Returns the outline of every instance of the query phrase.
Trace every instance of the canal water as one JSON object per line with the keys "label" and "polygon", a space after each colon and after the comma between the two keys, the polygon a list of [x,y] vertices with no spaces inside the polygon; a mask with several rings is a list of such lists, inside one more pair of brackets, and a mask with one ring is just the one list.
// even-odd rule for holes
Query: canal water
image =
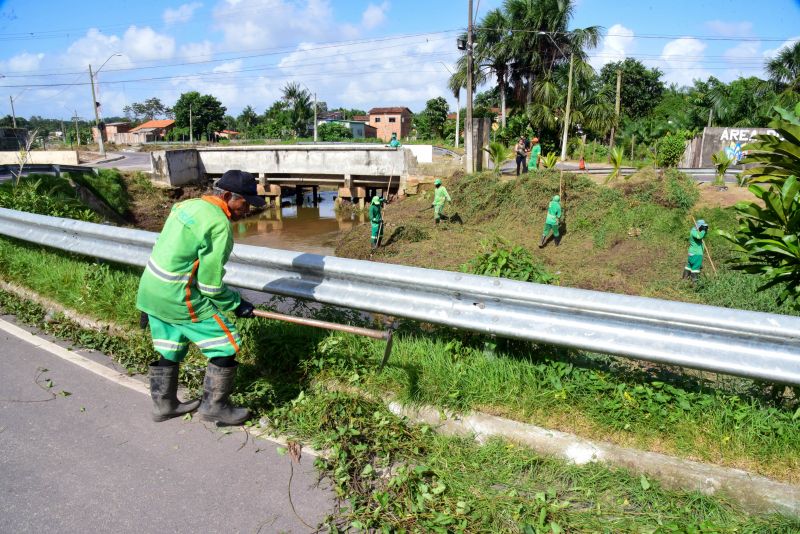
{"label": "canal water", "polygon": [[[237,243],[326,255],[333,255],[339,238],[343,233],[366,221],[366,215],[344,216],[336,213],[334,207],[335,191],[320,191],[318,205],[314,208],[312,193],[305,194],[302,208],[295,205],[295,196],[284,198],[283,203],[290,201],[291,205],[278,208],[270,208],[233,223],[234,241]],[[365,229],[365,237],[368,243],[369,230]]]}

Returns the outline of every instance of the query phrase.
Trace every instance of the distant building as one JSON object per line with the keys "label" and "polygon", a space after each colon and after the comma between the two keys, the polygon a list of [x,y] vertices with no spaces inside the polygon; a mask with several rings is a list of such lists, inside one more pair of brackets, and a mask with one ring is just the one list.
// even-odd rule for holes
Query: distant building
{"label": "distant building", "polygon": [[411,130],[412,112],[406,107],[382,107],[380,108],[372,108],[369,112],[369,125],[375,128],[377,132],[377,137],[385,141],[389,141],[393,132],[400,138],[404,138],[408,136]]}
{"label": "distant building", "polygon": [[[131,145],[164,140],[167,134],[174,126],[175,121],[170,119],[164,120],[150,120],[132,129],[129,123],[110,123],[106,125],[105,139],[116,144],[131,144]],[[95,141],[97,141],[96,129],[92,128]]]}
{"label": "distant building", "polygon": [[369,115],[354,115],[351,120],[359,122],[369,123]]}
{"label": "distant building", "polygon": [[0,150],[12,150],[16,151],[25,146],[25,142],[27,135],[27,130],[23,128],[9,128],[0,128]]}
{"label": "distant building", "polygon": [[226,129],[215,133],[217,138],[232,139],[237,139],[241,132]]}
{"label": "distant building", "polygon": [[[117,144],[123,144],[116,140],[116,135],[120,133],[128,133],[131,129],[131,124],[128,122],[115,122],[111,123],[105,123],[105,133],[103,139]],[[96,127],[92,127],[92,134],[94,142],[98,143],[98,131]]]}
{"label": "distant building", "polygon": [[325,119],[318,122],[318,124],[331,123],[341,124],[349,129],[354,139],[367,138],[377,138],[377,129],[361,121],[347,120],[337,120]]}

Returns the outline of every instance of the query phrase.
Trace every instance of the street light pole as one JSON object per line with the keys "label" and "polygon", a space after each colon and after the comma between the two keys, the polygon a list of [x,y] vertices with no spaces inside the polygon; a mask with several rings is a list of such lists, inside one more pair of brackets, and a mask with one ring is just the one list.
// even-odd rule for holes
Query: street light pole
{"label": "street light pole", "polygon": [[465,172],[469,174],[475,171],[473,152],[474,148],[473,131],[473,62],[473,0],[468,0],[468,11],[467,52],[468,59],[467,70],[467,87],[466,89],[467,95],[465,129],[465,148],[466,152],[465,163]]}
{"label": "street light pole", "polygon": [[96,97],[94,81],[94,76],[92,70],[91,63],[89,69],[92,97],[92,104],[94,109],[95,121],[98,134],[98,138],[99,150],[101,156],[105,156],[105,150],[103,138],[103,133],[100,127],[98,104]]}
{"label": "street light pole", "polygon": [[99,104],[96,99],[95,84],[95,77],[110,59],[117,56],[121,56],[123,54],[114,53],[105,60],[97,70],[93,74],[91,64],[89,66],[90,81],[92,93],[92,105],[93,105],[96,122],[96,127],[98,131],[99,151],[101,156],[105,156],[106,154],[104,145],[103,132],[100,128],[99,109]]}
{"label": "street light pole", "polygon": [[314,114],[313,135],[313,139],[314,143],[316,143],[318,138],[317,131],[318,122],[317,115],[317,96],[316,92],[313,93],[314,97]]}
{"label": "street light pole", "polygon": [[192,121],[193,123],[192,112],[192,105],[190,102],[189,107],[189,117],[190,137],[190,144],[194,145],[192,144],[194,143],[193,136],[193,128]]}
{"label": "street light pole", "polygon": [[11,104],[13,128],[17,129],[15,113],[13,96],[9,95],[10,104]]}

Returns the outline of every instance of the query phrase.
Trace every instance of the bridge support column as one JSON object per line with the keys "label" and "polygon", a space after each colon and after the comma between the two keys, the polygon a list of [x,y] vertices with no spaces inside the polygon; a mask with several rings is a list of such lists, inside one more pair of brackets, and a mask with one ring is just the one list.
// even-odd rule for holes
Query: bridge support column
{"label": "bridge support column", "polygon": [[312,190],[313,200],[312,205],[315,207],[319,206],[318,205],[318,186],[312,186]]}
{"label": "bridge support column", "polygon": [[296,194],[295,192],[296,200],[296,206],[298,207],[302,207],[303,205],[303,190],[302,186],[297,185],[299,186],[296,186]]}

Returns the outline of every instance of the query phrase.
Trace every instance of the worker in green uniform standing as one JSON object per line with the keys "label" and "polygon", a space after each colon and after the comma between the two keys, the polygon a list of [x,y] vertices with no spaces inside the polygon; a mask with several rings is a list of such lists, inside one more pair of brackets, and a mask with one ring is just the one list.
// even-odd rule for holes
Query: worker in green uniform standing
{"label": "worker in green uniform standing", "polygon": [[683,279],[690,277],[695,283],[702,268],[704,249],[703,240],[707,233],[708,229],[707,223],[702,219],[697,221],[695,226],[691,229],[689,239],[688,259],[682,277]]}
{"label": "worker in green uniform standing", "polygon": [[384,224],[382,214],[382,208],[384,201],[383,197],[377,196],[377,195],[372,198],[369,214],[371,223],[371,248],[375,249],[379,246],[383,236],[383,228]]}
{"label": "worker in green uniform standing", "polygon": [[[198,409],[201,419],[227,425],[241,424],[251,416],[248,410],[231,406],[228,399],[232,391],[238,363],[234,360],[242,342],[235,326],[226,319],[222,312],[234,312],[237,317],[254,318],[254,307],[223,282],[225,267],[233,248],[231,222],[246,217],[251,206],[265,206],[265,200],[257,195],[256,181],[252,174],[235,169],[226,172],[216,184],[213,194],[175,204],[157,240],[140,281],[136,305],[150,325],[154,348],[161,356],[159,361],[150,364],[150,384],[154,421],[163,421]],[[194,343],[209,360],[204,380],[202,400],[182,403],[177,399],[178,367],[187,354],[190,342]]]}
{"label": "worker in green uniform standing", "polygon": [[539,168],[539,163],[541,155],[541,146],[538,138],[534,137],[532,140],[533,145],[530,150],[530,155],[528,163],[528,169],[532,171]]}
{"label": "worker in green uniform standing", "polygon": [[391,139],[388,146],[396,148],[397,147],[401,147],[401,144],[397,138],[397,134],[392,132]]}
{"label": "worker in green uniform standing", "polygon": [[446,189],[442,184],[442,180],[437,178],[434,182],[435,188],[434,200],[433,203],[435,224],[439,224],[442,214],[445,202],[452,202],[452,199]]}
{"label": "worker in green uniform standing", "polygon": [[539,248],[543,248],[550,233],[552,231],[554,238],[555,244],[557,247],[560,243],[559,225],[562,214],[559,195],[555,195],[549,204],[542,236]]}

